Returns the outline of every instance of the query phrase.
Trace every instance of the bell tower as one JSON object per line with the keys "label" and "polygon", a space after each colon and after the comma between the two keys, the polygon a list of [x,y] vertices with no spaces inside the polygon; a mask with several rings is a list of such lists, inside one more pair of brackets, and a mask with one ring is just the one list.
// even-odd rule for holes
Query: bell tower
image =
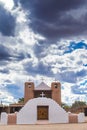
{"label": "bell tower", "polygon": [[52,99],[56,101],[60,106],[61,104],[61,86],[60,82],[52,82],[51,86],[52,94]]}
{"label": "bell tower", "polygon": [[29,100],[34,98],[34,83],[32,82],[25,82],[25,86],[24,99],[24,103],[25,103]]}

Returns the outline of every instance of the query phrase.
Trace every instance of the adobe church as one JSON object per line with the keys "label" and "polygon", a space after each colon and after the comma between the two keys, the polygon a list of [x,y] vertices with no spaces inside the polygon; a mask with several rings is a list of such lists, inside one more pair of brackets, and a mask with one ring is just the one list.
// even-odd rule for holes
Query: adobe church
{"label": "adobe church", "polygon": [[[33,82],[25,82],[24,100],[24,103],[21,109],[17,112],[11,114],[7,114],[6,112],[1,113],[1,124],[39,124],[37,123],[46,121],[48,123],[71,123],[84,122],[84,115],[83,113],[77,114],[74,115],[65,111],[61,106],[61,86],[60,82],[52,82],[50,87],[46,84],[43,82],[41,82],[36,88]],[[16,108],[19,105],[14,106],[14,103],[13,106],[14,107]]]}
{"label": "adobe church", "polygon": [[33,82],[25,82],[25,90],[24,99],[24,103],[25,103],[31,99],[41,97],[45,97],[50,98],[54,100],[60,105],[61,105],[61,86],[60,82],[54,82],[50,85],[52,86],[50,87],[46,84],[43,82],[42,82],[36,87],[35,87]]}
{"label": "adobe church", "polygon": [[[30,100],[36,98],[42,98],[40,99],[45,98],[45,99],[48,98],[46,99],[50,98],[57,102],[60,106],[61,104],[61,86],[60,82],[54,82],[50,85],[52,86],[50,87],[46,84],[43,82],[42,82],[36,87],[35,87],[33,82],[26,82],[25,85],[25,90],[24,99],[24,103],[26,103]],[[48,115],[49,111],[48,113],[49,106],[47,105],[42,104],[44,105],[37,105],[37,119],[40,120],[48,120]]]}

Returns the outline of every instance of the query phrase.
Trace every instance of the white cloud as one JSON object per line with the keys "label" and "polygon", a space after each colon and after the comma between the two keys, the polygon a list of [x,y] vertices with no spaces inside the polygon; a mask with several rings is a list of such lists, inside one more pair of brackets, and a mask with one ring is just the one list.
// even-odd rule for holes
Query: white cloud
{"label": "white cloud", "polygon": [[0,0],[0,3],[1,1],[4,5],[4,7],[8,9],[9,10],[10,10],[14,7],[14,3],[13,0]]}
{"label": "white cloud", "polygon": [[21,7],[21,5],[19,5],[19,7],[13,11],[12,11],[14,16],[16,17],[16,26],[15,33],[16,37],[22,41],[22,43],[26,44],[27,45],[32,47],[33,46],[37,43],[37,40],[42,40],[46,39],[42,36],[38,34],[35,34],[29,26],[30,20],[26,17],[29,15],[29,11],[27,12],[24,11]]}
{"label": "white cloud", "polygon": [[74,84],[64,83],[62,84],[63,88],[61,92],[62,94],[61,93],[62,98],[62,102],[63,102],[69,105],[73,105],[71,104],[74,103],[76,101],[86,101],[87,99],[87,95],[83,94],[82,95],[80,94],[76,94],[72,93],[71,88],[71,86]]}
{"label": "white cloud", "polygon": [[0,83],[0,103],[2,103],[4,105],[9,105],[10,103],[17,102],[17,101],[14,97],[13,95],[12,97],[12,94],[8,92],[7,91],[7,90],[4,85],[1,85]]}
{"label": "white cloud", "polygon": [[46,52],[48,52],[47,56],[42,59],[43,62],[47,64],[50,64],[54,67],[52,68],[56,68],[54,69],[58,68],[56,69],[64,67],[68,67],[68,69],[71,68],[75,70],[76,69],[80,69],[78,68],[79,66],[82,70],[83,66],[83,64],[86,64],[87,56],[87,50],[83,49],[79,49],[75,50],[71,53],[67,53],[63,55],[62,53],[62,55],[58,54],[62,52],[63,53],[61,50],[58,50],[56,44],[54,48],[53,45],[51,48],[50,46],[48,50],[51,50]]}

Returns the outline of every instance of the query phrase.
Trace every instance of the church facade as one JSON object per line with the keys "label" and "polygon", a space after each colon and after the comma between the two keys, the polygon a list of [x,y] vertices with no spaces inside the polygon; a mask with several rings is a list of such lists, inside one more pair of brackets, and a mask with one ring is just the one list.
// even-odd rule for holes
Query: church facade
{"label": "church facade", "polygon": [[[38,124],[38,122],[42,122],[46,121],[48,123],[71,123],[84,122],[84,115],[83,113],[77,114],[79,115],[75,114],[67,113],[61,106],[61,86],[60,82],[52,82],[50,87],[46,84],[43,82],[41,82],[36,88],[33,82],[25,82],[24,97],[24,103],[21,109],[17,112],[10,114],[8,114],[4,112],[1,115],[1,124]],[[15,107],[14,105],[14,108],[17,107],[17,103]]]}
{"label": "church facade", "polygon": [[17,117],[17,124],[36,124],[40,121],[41,122],[46,121],[48,123],[68,123],[68,113],[60,107],[60,105],[56,103],[53,99],[44,97],[38,97],[40,98],[36,98],[32,99],[26,103],[24,107],[18,112]]}

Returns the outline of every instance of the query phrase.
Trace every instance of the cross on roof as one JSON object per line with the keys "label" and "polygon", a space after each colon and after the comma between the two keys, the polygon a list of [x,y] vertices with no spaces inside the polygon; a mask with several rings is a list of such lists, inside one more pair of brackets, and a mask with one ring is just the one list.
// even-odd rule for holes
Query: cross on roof
{"label": "cross on roof", "polygon": [[29,81],[31,81],[30,77],[28,80]]}
{"label": "cross on roof", "polygon": [[45,78],[41,77],[42,82],[45,80],[43,79]]}
{"label": "cross on roof", "polygon": [[56,77],[55,79],[55,83],[57,81]]}
{"label": "cross on roof", "polygon": [[45,94],[43,92],[40,94],[42,98],[43,96],[44,98]]}

